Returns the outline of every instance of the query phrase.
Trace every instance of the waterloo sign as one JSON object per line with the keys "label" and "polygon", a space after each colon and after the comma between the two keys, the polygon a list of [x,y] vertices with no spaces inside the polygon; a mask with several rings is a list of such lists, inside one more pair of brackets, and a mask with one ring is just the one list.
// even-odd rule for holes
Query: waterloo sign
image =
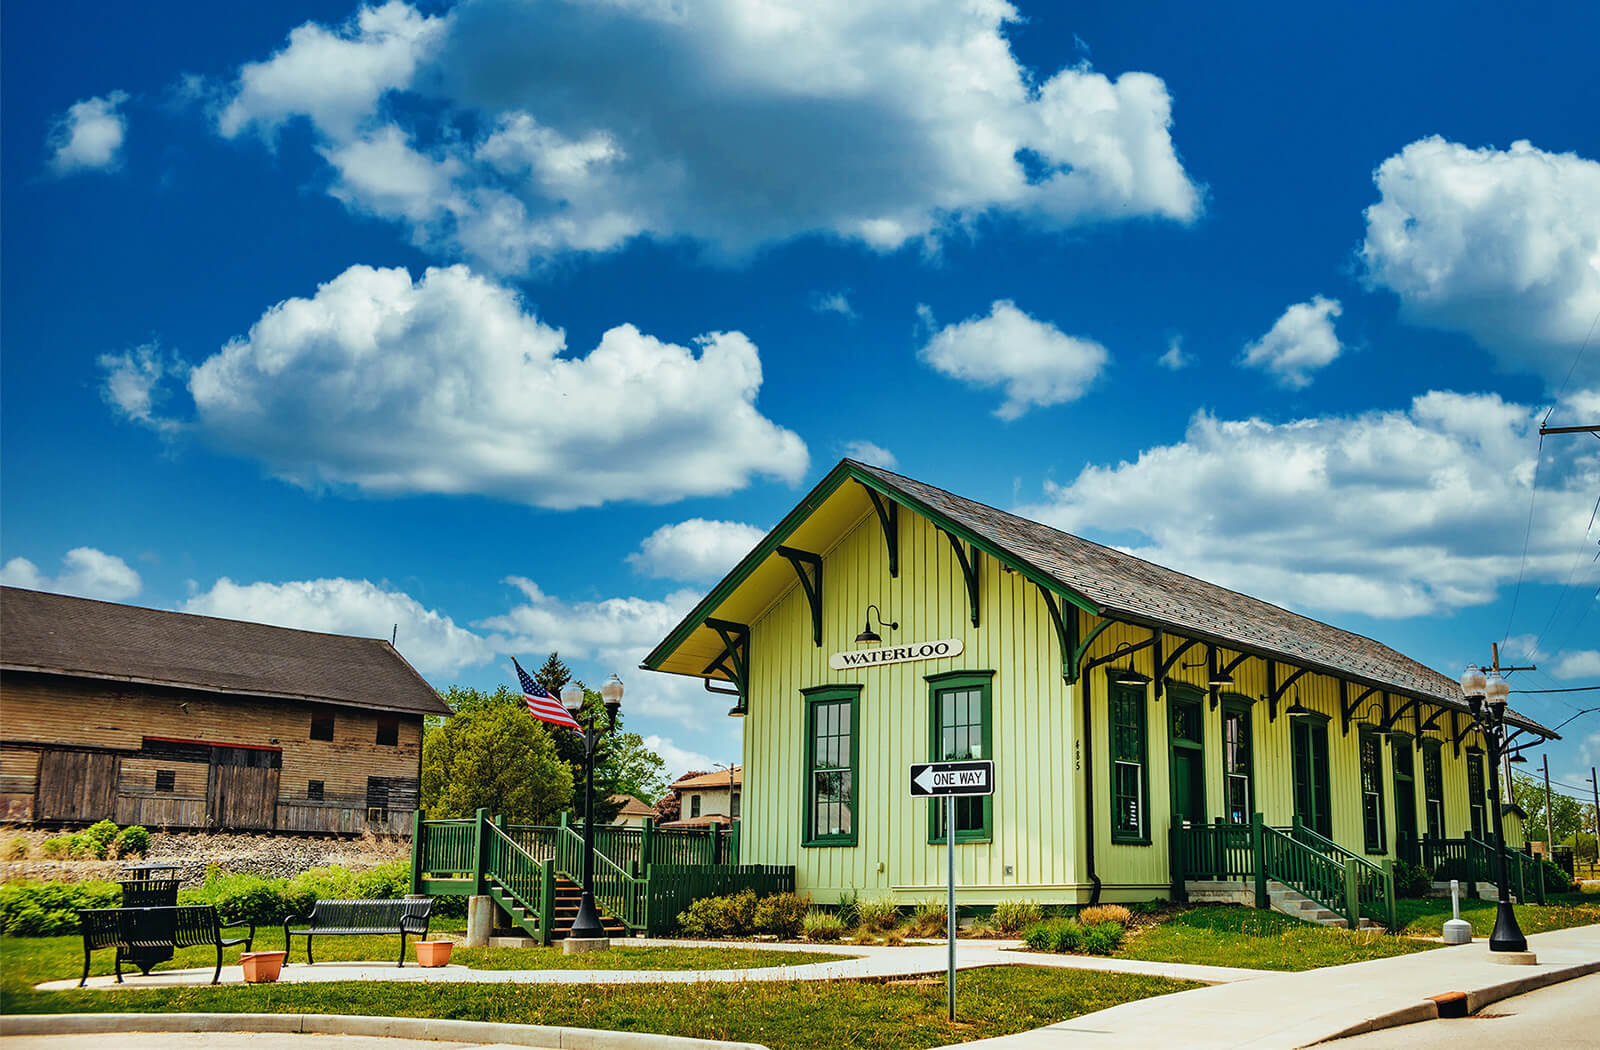
{"label": "waterloo sign", "polygon": [[830,667],[835,670],[845,670],[959,656],[964,649],[961,639],[946,639],[934,641],[917,642],[900,645],[888,645],[871,649],[837,652],[830,655]]}

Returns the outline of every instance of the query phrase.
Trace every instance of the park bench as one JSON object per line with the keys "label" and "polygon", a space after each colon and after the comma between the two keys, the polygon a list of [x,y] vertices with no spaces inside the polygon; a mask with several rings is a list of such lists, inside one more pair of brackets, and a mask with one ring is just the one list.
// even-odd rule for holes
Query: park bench
{"label": "park bench", "polygon": [[254,924],[249,924],[250,934],[244,938],[224,939],[219,918],[214,906],[183,906],[83,909],[78,910],[84,944],[85,965],[80,987],[84,985],[89,974],[92,951],[105,948],[116,948],[116,981],[122,983],[122,963],[126,960],[135,963],[147,975],[161,951],[208,945],[216,948],[216,964],[212,984],[219,983],[223,947],[241,945],[249,952],[255,933]]}
{"label": "park bench", "polygon": [[[397,900],[317,900],[307,914],[287,916],[284,923],[286,953],[292,949],[291,936],[305,936],[308,962],[314,964],[312,940],[315,935],[373,935],[396,934],[400,936],[399,965],[403,967],[405,954],[405,938],[409,932],[420,939],[427,936],[432,899],[401,899]],[[295,922],[309,923],[305,929],[291,929],[290,924]]]}

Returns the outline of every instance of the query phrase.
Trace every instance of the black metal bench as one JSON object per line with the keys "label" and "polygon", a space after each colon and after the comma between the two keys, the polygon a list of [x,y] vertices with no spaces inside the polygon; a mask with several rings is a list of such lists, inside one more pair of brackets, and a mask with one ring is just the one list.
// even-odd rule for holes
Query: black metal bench
{"label": "black metal bench", "polygon": [[[421,939],[427,936],[432,899],[400,899],[396,900],[316,900],[308,914],[286,917],[284,924],[286,953],[292,948],[291,936],[305,936],[308,962],[314,964],[312,940],[315,935],[371,935],[398,934],[400,938],[399,965],[403,967],[405,954],[405,937],[409,933]],[[310,923],[306,929],[290,929],[292,922]]]}
{"label": "black metal bench", "polygon": [[241,945],[249,952],[255,933],[254,924],[249,924],[249,935],[244,938],[224,939],[216,910],[212,905],[188,906],[82,909],[78,911],[84,944],[84,969],[80,987],[87,983],[93,950],[115,947],[116,951],[115,971],[117,983],[122,983],[122,962],[133,961],[147,975],[156,955],[163,950],[209,945],[216,948],[216,964],[212,984],[219,983],[223,948]]}

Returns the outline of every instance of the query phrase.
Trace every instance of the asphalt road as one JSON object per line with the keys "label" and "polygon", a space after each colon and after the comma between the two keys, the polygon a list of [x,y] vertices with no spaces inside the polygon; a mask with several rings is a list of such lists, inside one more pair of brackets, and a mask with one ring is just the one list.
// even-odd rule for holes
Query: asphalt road
{"label": "asphalt road", "polygon": [[1593,1050],[1600,1045],[1600,973],[1493,1003],[1472,1017],[1414,1024],[1321,1044],[1326,1050],[1506,1050],[1523,1047],[1536,1047],[1540,1050]]}

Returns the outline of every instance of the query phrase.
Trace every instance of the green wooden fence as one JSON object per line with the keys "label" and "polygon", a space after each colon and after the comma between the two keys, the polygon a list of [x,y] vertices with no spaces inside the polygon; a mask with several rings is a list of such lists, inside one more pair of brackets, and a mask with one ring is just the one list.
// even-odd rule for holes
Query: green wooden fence
{"label": "green wooden fence", "polygon": [[[1496,879],[1493,843],[1468,833],[1462,839],[1440,839],[1425,837],[1422,843],[1422,864],[1432,869],[1436,881],[1460,880],[1464,885],[1468,896],[1477,896],[1480,885],[1494,885]],[[1530,899],[1542,905],[1546,902],[1546,891],[1540,859],[1506,846],[1504,853],[1507,863],[1508,888],[1520,903],[1528,903]]]}

